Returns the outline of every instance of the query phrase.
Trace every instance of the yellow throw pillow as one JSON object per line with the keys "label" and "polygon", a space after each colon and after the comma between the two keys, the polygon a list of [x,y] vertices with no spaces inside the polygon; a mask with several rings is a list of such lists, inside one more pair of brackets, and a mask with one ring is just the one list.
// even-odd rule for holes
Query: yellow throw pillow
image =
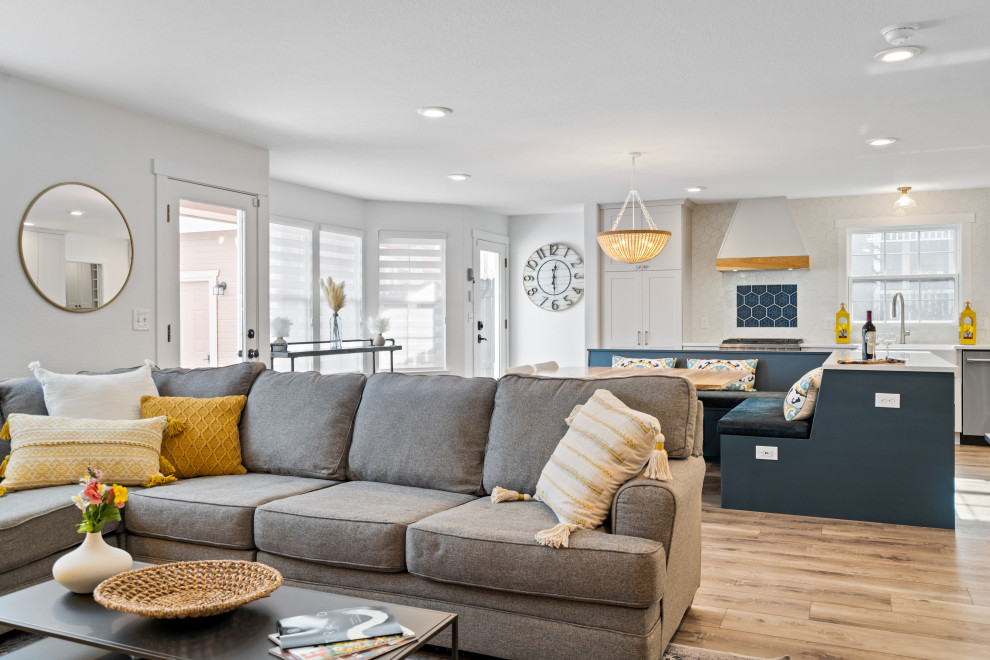
{"label": "yellow throw pillow", "polygon": [[175,476],[181,479],[202,476],[245,474],[246,470],[241,462],[241,450],[238,425],[247,397],[242,395],[204,399],[188,397],[157,397],[146,395],[141,398],[142,417],[168,416],[183,423],[184,428],[180,433],[169,435],[162,444],[161,454],[175,469]]}
{"label": "yellow throw pillow", "polygon": [[[554,547],[567,546],[570,533],[576,529],[593,529],[601,526],[609,512],[615,492],[628,480],[640,474],[663,439],[659,421],[651,415],[631,409],[607,390],[600,389],[582,406],[576,407],[567,419],[569,428],[546,464],[536,485],[536,495],[532,498],[546,503],[554,512],[561,523],[536,535],[537,543]],[[496,487],[492,494],[492,501],[530,500],[530,496]]]}
{"label": "yellow throw pillow", "polygon": [[155,478],[164,476],[158,470],[163,435],[167,428],[166,416],[157,416],[139,420],[78,419],[14,413],[8,416],[5,428],[10,435],[11,451],[2,474],[1,490],[13,491],[77,483],[89,467],[103,471],[105,482],[125,485],[143,485]]}

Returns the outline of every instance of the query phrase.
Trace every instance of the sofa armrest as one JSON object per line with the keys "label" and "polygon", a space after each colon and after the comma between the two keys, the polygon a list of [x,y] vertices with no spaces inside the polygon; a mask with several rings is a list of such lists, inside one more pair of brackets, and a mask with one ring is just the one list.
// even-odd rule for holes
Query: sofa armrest
{"label": "sofa armrest", "polygon": [[701,499],[706,467],[704,458],[697,456],[684,459],[673,459],[669,461],[672,479],[668,481],[657,481],[639,477],[626,483],[617,492],[611,508],[611,533],[657,540],[663,543],[667,553],[667,580],[664,597],[661,602],[663,627],[662,636],[665,645],[679,624],[700,585],[701,545]]}

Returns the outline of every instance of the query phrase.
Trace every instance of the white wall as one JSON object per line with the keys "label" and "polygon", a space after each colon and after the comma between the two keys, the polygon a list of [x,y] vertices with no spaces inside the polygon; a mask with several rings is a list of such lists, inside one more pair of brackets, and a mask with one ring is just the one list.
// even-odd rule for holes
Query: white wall
{"label": "white wall", "polygon": [[316,223],[322,223],[355,229],[364,230],[365,201],[361,199],[274,179],[270,180],[270,215]]}
{"label": "white wall", "polygon": [[[131,311],[136,307],[156,309],[155,254],[155,178],[152,172],[152,158],[196,165],[199,170],[219,173],[225,182],[249,181],[253,191],[267,195],[268,150],[110,106],[0,74],[0,210],[0,308],[6,313],[1,333],[5,350],[0,351],[0,378],[28,376],[26,364],[37,359],[47,368],[64,371],[136,365],[155,354],[155,333],[131,331]],[[21,270],[16,238],[21,217],[34,196],[52,184],[69,181],[88,183],[102,190],[118,204],[131,227],[134,243],[134,269],[130,280],[119,298],[107,308],[89,313],[72,313],[54,307],[38,296]],[[266,189],[257,190],[259,181]]]}
{"label": "white wall", "polygon": [[555,312],[540,309],[530,301],[522,287],[523,266],[535,249],[547,243],[561,243],[573,248],[586,260],[586,275],[594,278],[594,274],[587,266],[587,250],[585,244],[584,213],[569,213],[511,216],[508,223],[510,240],[509,279],[510,317],[510,366],[554,360],[561,366],[577,366],[586,364],[585,308],[589,290],[577,304],[568,309]]}
{"label": "white wall", "polygon": [[[735,207],[735,203],[698,205],[693,212],[693,277],[692,334],[686,342],[719,342],[728,337],[802,337],[807,344],[834,344],[834,314],[839,308],[839,283],[846,276],[838,270],[838,231],[834,222],[840,219],[893,217],[892,205],[897,193],[887,194],[789,200],[793,214],[811,257],[812,269],[791,271],[719,272],[715,270],[715,260]],[[990,261],[990,189],[911,192],[918,206],[910,215],[932,215],[962,213],[975,213],[971,244],[963,247],[970,252],[971,281],[969,287],[972,305],[978,316],[978,341],[990,340]],[[798,328],[736,328],[735,286],[742,284],[798,284]],[[958,343],[957,325],[923,328],[909,323],[910,343]]]}

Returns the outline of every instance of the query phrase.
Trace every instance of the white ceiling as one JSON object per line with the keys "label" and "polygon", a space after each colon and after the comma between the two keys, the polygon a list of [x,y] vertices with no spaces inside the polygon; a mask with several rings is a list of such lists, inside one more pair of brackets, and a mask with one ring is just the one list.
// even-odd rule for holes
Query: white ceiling
{"label": "white ceiling", "polygon": [[[234,137],[271,149],[271,177],[370,199],[460,203],[512,214],[573,209],[584,203],[621,200],[628,188],[628,151],[641,151],[639,189],[645,199],[681,197],[689,184],[707,185],[697,202],[777,195],[803,197],[890,192],[892,201],[900,184],[936,190],[990,186],[990,3],[986,0],[745,0],[404,0],[231,0],[147,2],[79,2],[75,0],[6,1],[0,23],[0,71]],[[898,21],[922,25],[913,43],[925,47],[923,55],[906,63],[882,66],[872,56],[887,46],[879,30]],[[414,112],[423,105],[446,105],[456,110],[447,120],[427,120]],[[898,135],[903,141],[883,150],[864,146],[867,137]],[[445,177],[452,172],[471,172],[472,180],[456,184]]]}

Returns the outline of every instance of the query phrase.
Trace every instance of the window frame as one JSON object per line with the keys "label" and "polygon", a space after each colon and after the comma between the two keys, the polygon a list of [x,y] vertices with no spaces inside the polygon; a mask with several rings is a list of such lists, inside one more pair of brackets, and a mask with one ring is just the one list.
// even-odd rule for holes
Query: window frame
{"label": "window frame", "polygon": [[[439,309],[442,316],[441,326],[443,335],[437,344],[441,352],[439,364],[427,367],[405,367],[395,366],[395,372],[426,374],[441,374],[448,373],[447,368],[449,356],[447,343],[450,331],[447,327],[447,313],[448,293],[447,289],[448,261],[447,251],[449,238],[446,232],[419,231],[413,230],[380,229],[378,233],[378,243],[375,254],[376,265],[375,270],[378,293],[378,315],[388,315],[383,307],[384,303],[381,284],[382,276],[381,246],[384,241],[391,239],[432,239],[442,241],[440,253],[441,258],[440,267],[441,299],[439,303]],[[403,343],[403,351],[409,350],[409,346]]]}
{"label": "window frame", "polygon": [[[851,247],[853,234],[864,232],[918,231],[954,225],[957,230],[955,255],[957,260],[956,271],[951,277],[955,278],[956,304],[956,313],[962,309],[962,301],[970,299],[971,267],[971,238],[972,226],[976,214],[970,213],[954,214],[842,219],[835,222],[837,233],[837,267],[838,301],[845,302],[852,315],[852,286],[855,281],[924,281],[950,278],[950,274],[930,275],[893,275],[851,276]],[[920,321],[912,322],[928,328],[946,328],[958,326],[958,318],[945,321]],[[878,321],[876,325],[891,326],[899,324],[899,320]]]}
{"label": "window frame", "polygon": [[[323,306],[326,305],[319,281],[322,276],[320,258],[320,235],[323,231],[356,237],[362,242],[360,252],[362,263],[360,270],[361,276],[361,288],[359,292],[361,307],[358,319],[360,328],[364,323],[366,306],[365,263],[365,232],[360,229],[275,215],[270,215],[269,224],[289,226],[309,230],[311,234],[311,254],[310,275],[312,288],[310,294],[313,303],[309,327],[310,335],[319,341]],[[313,356],[313,369],[322,374],[321,356]],[[361,364],[362,371],[367,366],[362,359]],[[268,287],[270,292],[270,277]]]}

